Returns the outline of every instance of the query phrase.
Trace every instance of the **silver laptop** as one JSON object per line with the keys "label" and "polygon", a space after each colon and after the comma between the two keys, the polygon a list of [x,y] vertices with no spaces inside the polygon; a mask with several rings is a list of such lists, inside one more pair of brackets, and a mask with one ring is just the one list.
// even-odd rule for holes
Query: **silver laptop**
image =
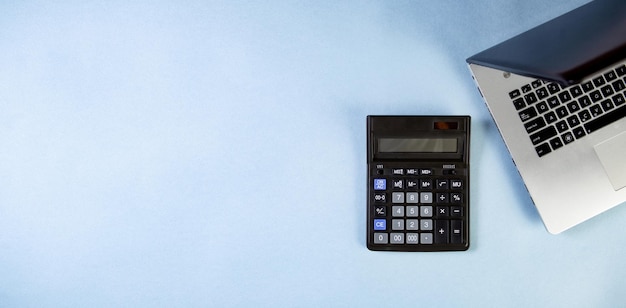
{"label": "silver laptop", "polygon": [[548,231],[557,234],[626,201],[626,0],[596,0],[468,58],[467,62],[480,91]]}

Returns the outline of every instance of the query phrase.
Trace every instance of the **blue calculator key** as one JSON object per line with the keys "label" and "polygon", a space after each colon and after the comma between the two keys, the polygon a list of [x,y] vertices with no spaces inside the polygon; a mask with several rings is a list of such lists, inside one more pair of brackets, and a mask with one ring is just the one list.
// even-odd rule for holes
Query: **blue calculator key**
{"label": "blue calculator key", "polygon": [[374,230],[378,231],[382,231],[386,230],[386,219],[374,219]]}
{"label": "blue calculator key", "polygon": [[374,190],[386,190],[386,179],[380,179],[376,178],[375,180],[374,178]]}

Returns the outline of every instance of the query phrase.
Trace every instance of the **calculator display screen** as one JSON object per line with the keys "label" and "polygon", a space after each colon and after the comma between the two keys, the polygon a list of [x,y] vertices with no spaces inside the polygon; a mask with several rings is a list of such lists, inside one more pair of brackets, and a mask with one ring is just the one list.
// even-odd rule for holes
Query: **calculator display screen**
{"label": "calculator display screen", "polygon": [[378,138],[378,151],[382,153],[457,153],[457,138]]}

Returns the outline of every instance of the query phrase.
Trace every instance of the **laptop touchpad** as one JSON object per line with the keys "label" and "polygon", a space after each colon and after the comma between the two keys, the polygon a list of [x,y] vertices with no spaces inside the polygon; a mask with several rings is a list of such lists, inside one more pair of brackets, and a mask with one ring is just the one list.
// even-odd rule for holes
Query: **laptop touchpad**
{"label": "laptop touchpad", "polygon": [[623,132],[595,146],[594,149],[602,164],[613,186],[616,191],[626,186],[626,155],[623,154],[626,153],[626,132]]}

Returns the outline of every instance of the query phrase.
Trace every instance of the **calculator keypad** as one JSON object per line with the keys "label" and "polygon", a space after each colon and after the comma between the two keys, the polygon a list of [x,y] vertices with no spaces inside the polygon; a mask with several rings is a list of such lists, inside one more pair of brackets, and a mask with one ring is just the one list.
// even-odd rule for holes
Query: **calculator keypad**
{"label": "calculator keypad", "polygon": [[466,169],[460,168],[451,169],[437,168],[382,168],[370,173],[371,197],[371,206],[369,210],[370,238],[374,250],[425,251],[458,250],[466,250],[469,245],[468,188],[469,184]]}

